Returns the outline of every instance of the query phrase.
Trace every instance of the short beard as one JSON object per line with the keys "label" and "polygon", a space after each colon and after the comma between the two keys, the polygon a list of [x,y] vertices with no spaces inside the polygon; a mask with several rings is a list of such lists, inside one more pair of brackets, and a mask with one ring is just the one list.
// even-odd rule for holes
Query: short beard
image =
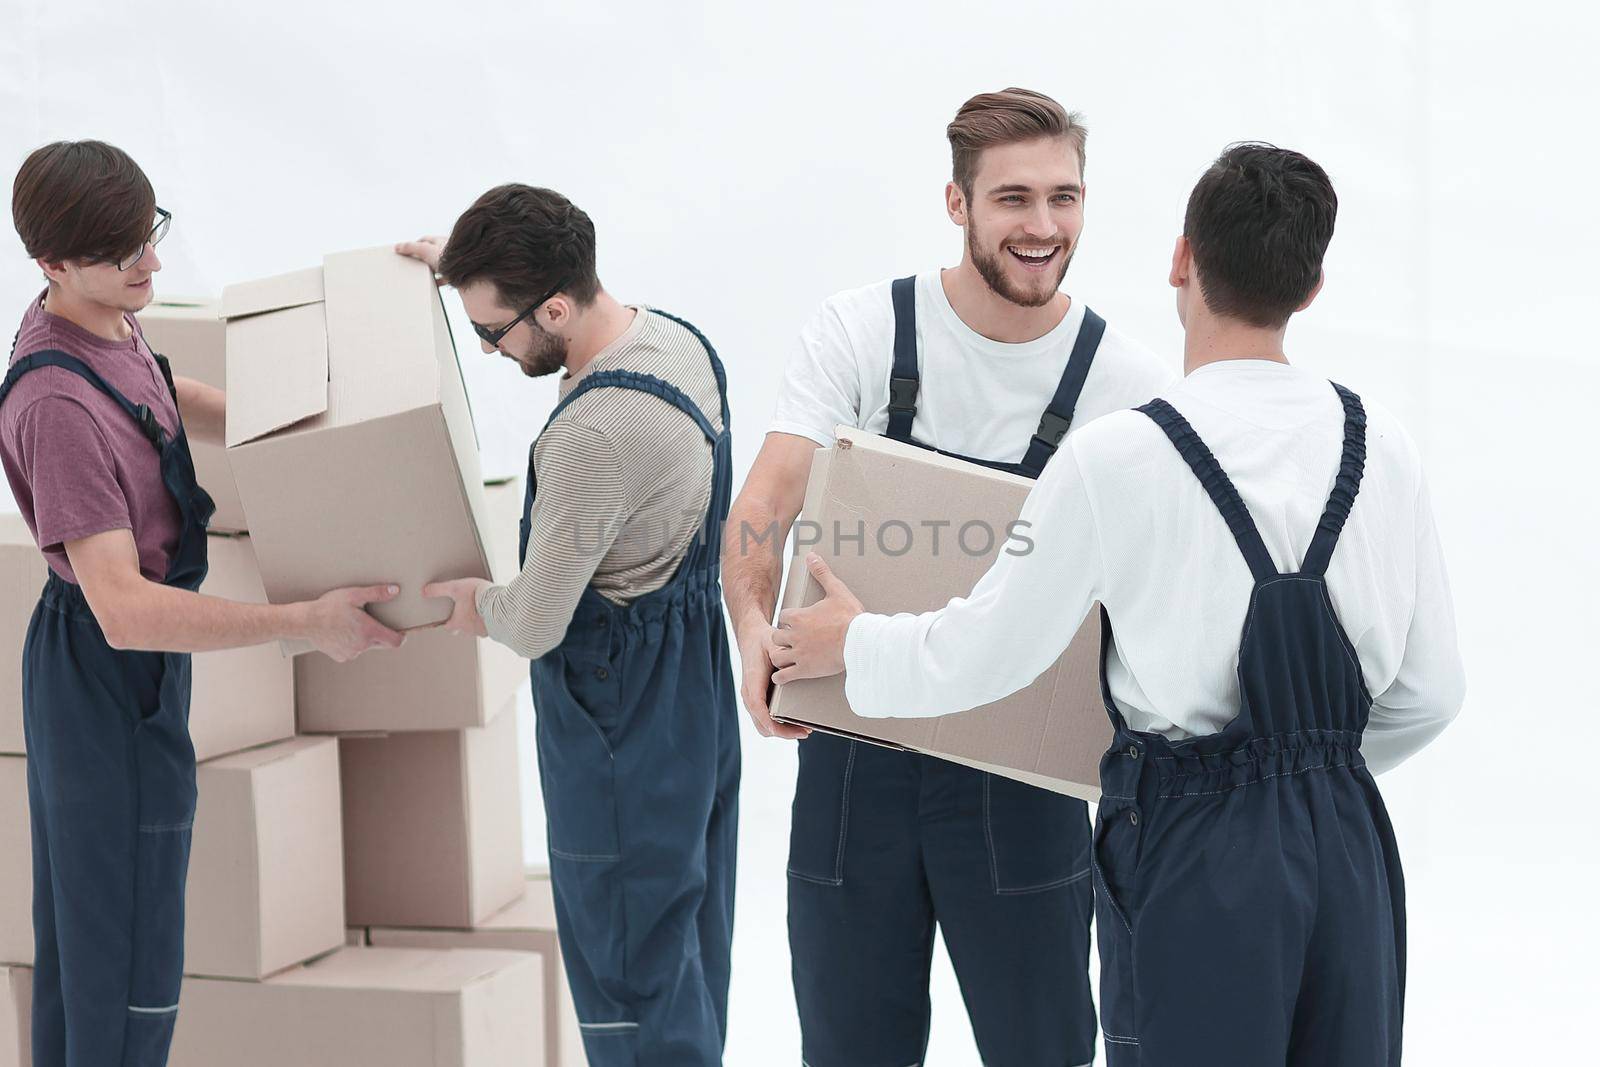
{"label": "short beard", "polygon": [[974,235],[973,227],[969,225],[966,230],[968,251],[979,274],[994,293],[1003,299],[1019,306],[1033,308],[1045,306],[1056,296],[1075,252],[1075,247],[1063,247],[1063,258],[1054,282],[1039,292],[1030,292],[1016,287],[1005,273],[1000,257],[1007,254],[1003,248],[996,254],[989,254],[980,248]]}
{"label": "short beard", "polygon": [[534,340],[533,348],[524,356],[518,356],[515,360],[526,376],[533,378],[547,376],[564,369],[568,354],[568,344],[566,339],[545,330],[536,323],[530,321]]}

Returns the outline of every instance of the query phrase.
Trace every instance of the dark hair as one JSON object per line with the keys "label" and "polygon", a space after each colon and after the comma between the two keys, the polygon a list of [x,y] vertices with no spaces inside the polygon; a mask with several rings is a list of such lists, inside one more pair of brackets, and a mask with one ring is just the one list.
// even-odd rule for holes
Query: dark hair
{"label": "dark hair", "polygon": [[1183,229],[1196,263],[1203,299],[1213,313],[1264,327],[1280,327],[1310,296],[1321,278],[1323,257],[1334,230],[1338,200],[1325,170],[1303,154],[1264,143],[1246,142],[1229,145],[1198,181],[1188,201]]}
{"label": "dark hair", "polygon": [[486,192],[457,220],[440,259],[439,272],[446,282],[458,288],[480,279],[492,282],[507,305],[520,309],[558,285],[581,306],[592,304],[600,288],[595,266],[596,240],[592,221],[588,215],[554,190],[507,183]]}
{"label": "dark hair", "polygon": [[1051,97],[1026,89],[1008,88],[998,92],[979,94],[965,102],[947,128],[947,137],[952,147],[952,177],[970,199],[980,155],[984,149],[1047,137],[1068,139],[1077,151],[1081,172],[1086,165],[1085,151],[1087,130],[1079,113],[1069,112]]}
{"label": "dark hair", "polygon": [[137,163],[124,151],[101,141],[54,142],[37,149],[28,156],[14,179],[12,208],[14,224],[29,257],[54,262],[119,258],[139,248],[149,234],[154,221],[156,203],[152,185]]}

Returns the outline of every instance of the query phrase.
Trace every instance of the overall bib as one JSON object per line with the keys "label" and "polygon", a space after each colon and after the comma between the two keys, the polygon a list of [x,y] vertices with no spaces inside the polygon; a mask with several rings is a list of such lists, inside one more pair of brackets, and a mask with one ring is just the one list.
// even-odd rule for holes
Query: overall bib
{"label": "overall bib", "polygon": [[[810,1067],[917,1067],[926,1053],[930,1020],[928,985],[935,927],[941,927],[981,1054],[987,1067],[1076,1067],[1093,1061],[1096,1025],[1088,967],[1092,898],[1087,807],[1084,802],[946,761],[816,732],[800,743],[789,862],[789,935],[805,1062]],[[1060,382],[1020,463],[1004,463],[941,452],[979,465],[1036,479],[1065,436],[1106,324],[1089,309]],[[936,451],[911,435],[919,384],[913,278],[894,281],[895,336],[887,437]]]}
{"label": "overall bib", "polygon": [[[196,794],[195,756],[189,735],[190,655],[111,649],[80,588],[51,573],[30,621],[23,655],[23,706],[33,853],[35,961],[32,1021],[34,1067],[159,1067],[166,1063],[178,1005],[183,956],[184,898]],[[183,525],[163,584],[194,591],[206,576],[206,526],[215,507],[197,485],[185,433],[169,438],[146,406],[133,404],[83,362],[55,349],[23,356],[0,383],[0,404],[23,374],[51,365],[78,375],[116,402],[137,423],[159,454],[163,480],[179,509]],[[170,390],[173,382],[165,359],[157,358]]]}
{"label": "overall bib", "polygon": [[[1402,876],[1392,827],[1359,750],[1371,703],[1352,644],[1335,613],[1324,574],[1360,486],[1365,458],[1365,413],[1355,394],[1334,385],[1345,411],[1344,451],[1329,501],[1298,572],[1279,574],[1236,488],[1182,415],[1161,399],[1139,408],[1161,427],[1204,486],[1236,538],[1255,580],[1237,653],[1240,704],[1236,718],[1218,734],[1172,741],[1158,734],[1130,730],[1101,681],[1116,738],[1102,762],[1103,795],[1094,832],[1104,1031],[1111,1067],[1386,1067],[1400,1063],[1405,924]],[[1102,612],[1105,647],[1113,640],[1110,616]]]}
{"label": "overall bib", "polygon": [[[531,663],[539,769],[548,825],[551,873],[560,942],[589,1062],[597,1067],[697,1067],[720,1064],[725,1037],[734,895],[740,754],[735,693],[719,578],[722,530],[732,497],[731,444],[725,372],[713,348],[693,326],[666,315],[692,331],[706,349],[721,393],[721,430],[679,389],[654,376],[623,370],[598,371],[587,376],[556,406],[551,421],[580,396],[599,388],[633,389],[655,395],[695,422],[713,447],[714,473],[707,515],[685,558],[668,585],[618,607],[590,586],[583,592],[561,645]],[[531,455],[519,550],[525,562],[536,484]]]}

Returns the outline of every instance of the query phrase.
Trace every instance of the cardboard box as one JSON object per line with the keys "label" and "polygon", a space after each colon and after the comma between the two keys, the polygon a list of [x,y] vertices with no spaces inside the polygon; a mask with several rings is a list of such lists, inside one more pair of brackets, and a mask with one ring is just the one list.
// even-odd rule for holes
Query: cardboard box
{"label": "cardboard box", "polygon": [[259,983],[190,978],[184,982],[169,1067],[363,1067],[529,1067],[538,1063],[543,1045],[542,1016],[525,1008],[542,997],[540,961],[526,954],[488,951],[435,951],[351,947]]}
{"label": "cardboard box", "polygon": [[[295,701],[301,733],[391,732],[464,728],[483,725],[529,684],[528,662],[508,647],[487,638],[472,638],[436,629],[411,632],[402,648],[377,652],[340,664],[317,652],[294,657]],[[505,584],[517,575],[517,543],[524,484],[516,480],[486,486],[484,492],[489,523],[484,532],[490,548],[494,580]]]}
{"label": "cardboard box", "polygon": [[6,857],[0,864],[0,965],[31,965],[35,958],[32,925],[32,854],[25,758],[17,756],[0,756],[0,856]]}
{"label": "cardboard box", "polygon": [[585,1067],[586,1061],[578,1020],[564,971],[556,930],[556,916],[550,884],[546,878],[529,877],[524,897],[471,930],[425,930],[376,927],[368,931],[372,946],[446,949],[450,948],[505,949],[537,953],[542,958],[544,998],[542,1008],[546,1041],[545,1063],[554,1067]]}
{"label": "cardboard box", "polygon": [[[190,732],[199,762],[292,737],[295,731],[293,662],[285,658],[276,644],[269,643],[243,648],[200,653],[193,655]],[[268,602],[254,551],[253,539],[242,536],[213,536],[208,539],[208,573],[200,593],[246,603]]]}
{"label": "cardboard box", "polygon": [[[155,300],[136,316],[150,348],[168,359],[174,375],[186,377],[226,390],[225,333],[219,302],[210,298],[175,297]],[[209,529],[213,532],[241,533],[248,529],[235,481],[223,446],[191,439],[189,443],[198,480],[217,505]]]}
{"label": "cardboard box", "polygon": [[22,712],[22,658],[25,639],[33,611],[48,575],[48,569],[22,516],[12,513],[0,514],[0,753],[22,755],[25,751]]}
{"label": "cardboard box", "polygon": [[447,619],[449,602],[422,598],[420,588],[432,580],[491,574],[482,532],[486,524],[476,437],[451,335],[432,273],[424,264],[381,248],[327,255],[319,268],[226,288],[222,300],[226,329],[228,399],[226,447],[272,602],[308,600],[333,588],[391,582],[402,586],[399,598],[371,609],[385,625],[406,630]]}
{"label": "cardboard box", "polygon": [[514,901],[522,891],[522,840],[517,726],[514,707],[508,706],[484,727],[454,731],[401,733],[375,737],[340,738],[345,846],[346,912],[352,926],[471,927]]}
{"label": "cardboard box", "polygon": [[344,895],[338,747],[332,738],[298,738],[200,764],[198,771],[199,794],[188,883],[185,973],[204,976],[259,979],[342,946],[345,942]]}
{"label": "cardboard box", "polygon": [[[924,612],[942,607],[953,597],[968,595],[1002,550],[1025,551],[1030,543],[1013,528],[1032,481],[841,425],[834,449],[819,449],[813,462],[782,607],[800,607],[821,600],[821,592],[803,565],[807,551],[816,550],[871,613]],[[855,715],[846,704],[843,676],[801,680],[777,688],[771,706],[776,718],[846,736],[931,755],[1092,801],[1099,798],[1099,762],[1113,735],[1099,689],[1100,633],[1098,611],[1092,610],[1067,650],[1028,687],[1000,701],[958,714],[934,718],[866,718]]]}
{"label": "cardboard box", "polygon": [[[294,667],[272,643],[246,648],[200,653],[193,656],[190,731],[198,761],[291,737],[294,732]],[[20,516],[0,514],[0,687],[0,753],[25,754],[21,697],[21,657],[24,638],[48,570]],[[200,592],[242,602],[265,603],[266,599],[250,538],[214,536],[208,539],[209,572]]]}
{"label": "cardboard box", "polygon": [[29,969],[0,967],[0,1067],[31,1067],[31,1011],[32,973]]}

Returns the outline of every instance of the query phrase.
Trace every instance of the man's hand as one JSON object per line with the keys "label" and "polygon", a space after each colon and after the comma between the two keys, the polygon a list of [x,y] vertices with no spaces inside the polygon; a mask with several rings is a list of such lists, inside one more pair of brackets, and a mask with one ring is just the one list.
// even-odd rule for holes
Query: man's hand
{"label": "man's hand", "polygon": [[811,731],[805,727],[773,721],[768,703],[768,695],[774,671],[771,655],[776,647],[773,641],[774,629],[762,617],[752,616],[748,623],[738,628],[737,636],[742,667],[741,696],[754,726],[762,736],[798,740],[809,736]]}
{"label": "man's hand", "polygon": [[378,647],[397,648],[404,642],[404,635],[388,628],[373,618],[365,609],[365,604],[387,602],[399,594],[399,586],[378,585],[369,587],[336,589],[307,604],[309,618],[305,636],[315,648],[338,662],[347,662],[369,649]]}
{"label": "man's hand", "polygon": [[464,578],[425,584],[422,590],[423,597],[432,598],[448,598],[453,601],[452,615],[441,625],[448,631],[464,635],[482,637],[487,636],[487,630],[476,604],[477,595],[483,589],[493,584],[489,581],[477,578]]}
{"label": "man's hand", "polygon": [[862,605],[844,584],[830,570],[820,556],[813,552],[806,557],[807,569],[824,591],[824,599],[808,607],[786,610],[780,613],[771,660],[778,669],[772,677],[778,686],[797,679],[825,677],[843,672],[845,640],[850,622],[863,611]]}
{"label": "man's hand", "polygon": [[[395,251],[399,254],[420,260],[437,274],[442,253],[446,243],[446,238],[435,235],[421,237],[414,241],[400,242],[395,247]],[[436,278],[437,284],[443,285],[443,280]]]}

